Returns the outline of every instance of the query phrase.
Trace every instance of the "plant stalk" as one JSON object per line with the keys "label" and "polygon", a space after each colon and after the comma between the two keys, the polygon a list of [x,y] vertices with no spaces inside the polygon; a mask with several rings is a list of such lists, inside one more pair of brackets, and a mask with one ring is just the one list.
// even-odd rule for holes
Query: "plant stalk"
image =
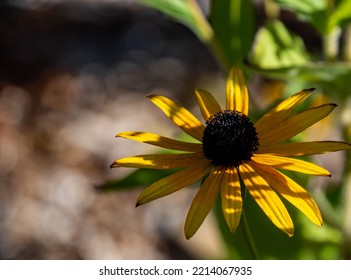
{"label": "plant stalk", "polygon": [[259,260],[260,259],[255,243],[250,230],[248,224],[246,216],[244,209],[242,212],[241,219],[241,228],[247,244],[250,252],[252,256],[252,259],[257,260]]}

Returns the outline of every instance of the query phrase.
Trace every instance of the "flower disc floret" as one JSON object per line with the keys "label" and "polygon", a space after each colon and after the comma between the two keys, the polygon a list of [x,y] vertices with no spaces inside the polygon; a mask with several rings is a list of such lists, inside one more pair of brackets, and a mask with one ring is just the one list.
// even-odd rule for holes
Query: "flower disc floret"
{"label": "flower disc floret", "polygon": [[254,152],[258,151],[259,141],[255,127],[249,118],[240,112],[229,110],[225,110],[214,114],[207,120],[205,129],[203,135],[202,144],[203,142],[203,151],[206,157],[212,161],[213,165],[218,166],[237,166],[250,160]]}

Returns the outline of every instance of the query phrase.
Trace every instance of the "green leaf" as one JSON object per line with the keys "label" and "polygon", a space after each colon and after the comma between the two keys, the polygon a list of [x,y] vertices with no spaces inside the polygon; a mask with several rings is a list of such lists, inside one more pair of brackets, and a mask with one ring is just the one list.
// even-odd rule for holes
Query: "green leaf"
{"label": "green leaf", "polygon": [[212,37],[212,30],[204,16],[196,1],[197,0],[139,0],[140,3],[155,9],[169,16],[175,20],[183,24],[193,31],[203,42],[209,42]]}
{"label": "green leaf", "polygon": [[312,24],[319,33],[323,35],[328,35],[338,26],[342,27],[346,24],[351,23],[351,0],[347,0],[335,1],[336,4],[335,9],[332,5],[328,5],[328,0],[275,0],[276,3],[283,7],[291,10],[295,12],[299,18],[308,22]]}
{"label": "green leaf", "polygon": [[97,191],[118,191],[128,189],[132,189],[137,187],[144,186],[151,184],[156,181],[171,174],[175,172],[175,170],[158,170],[142,169],[138,169],[125,177],[119,180],[113,180],[106,182],[100,186],[96,186]]}
{"label": "green leaf", "polygon": [[300,66],[275,69],[264,69],[253,65],[252,69],[264,76],[269,78],[287,80],[285,81],[299,80],[314,86],[321,86],[326,94],[337,95],[341,97],[345,97],[350,95],[349,85],[351,74],[351,63],[333,62],[334,63],[325,62],[310,62]]}
{"label": "green leaf", "polygon": [[320,34],[326,35],[328,32],[328,12],[327,1],[323,0],[274,0],[277,4],[284,8],[291,10],[302,20],[309,22]]}
{"label": "green leaf", "polygon": [[288,68],[299,65],[305,64],[309,59],[303,42],[301,38],[290,33],[280,21],[275,20],[268,23],[258,31],[251,55],[250,56],[250,63],[263,69],[275,69]]}
{"label": "green leaf", "polygon": [[329,20],[328,21],[328,32],[330,32],[337,26],[338,26],[342,27],[351,22],[351,0],[342,0],[337,6],[330,16]]}
{"label": "green leaf", "polygon": [[327,4],[325,0],[274,0],[276,3],[284,7],[290,8],[291,9],[295,12],[299,14],[308,15],[310,15],[316,12],[316,11],[325,10],[327,6]]}
{"label": "green leaf", "polygon": [[327,94],[343,96],[349,96],[350,92],[349,88],[351,73],[351,63],[310,63],[312,64],[307,64],[300,68],[297,72],[297,76],[301,79],[310,83],[315,83],[319,84],[324,88],[324,92]]}
{"label": "green leaf", "polygon": [[218,1],[211,1],[211,7],[210,20],[214,33],[217,46],[222,54],[222,59],[228,67],[242,63],[243,60],[251,48],[254,36],[254,15],[252,2],[247,0],[222,0]]}

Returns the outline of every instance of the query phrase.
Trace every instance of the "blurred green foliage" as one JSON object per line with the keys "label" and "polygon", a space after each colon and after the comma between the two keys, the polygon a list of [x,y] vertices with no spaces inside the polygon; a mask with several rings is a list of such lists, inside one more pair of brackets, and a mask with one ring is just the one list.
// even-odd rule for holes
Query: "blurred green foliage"
{"label": "blurred green foliage", "polygon": [[348,24],[351,20],[351,1],[347,0],[336,1],[324,0],[275,0],[276,3],[282,7],[290,9],[301,19],[306,21],[312,25],[321,35],[326,35],[331,33],[335,27],[343,27]]}
{"label": "blurred green foliage", "polygon": [[182,23],[194,32],[203,42],[207,42],[211,39],[212,35],[211,29],[204,16],[201,12],[200,7],[198,6],[196,1],[182,0],[140,0],[141,3],[145,5],[155,9],[169,16],[178,22]]}
{"label": "blurred green foliage", "polygon": [[168,170],[170,169],[162,170],[138,169],[130,174],[119,180],[112,180],[105,183],[95,188],[99,191],[116,191],[135,188],[137,187],[150,185],[150,184],[175,172],[175,170]]}
{"label": "blurred green foliage", "polygon": [[214,31],[214,41],[215,47],[219,48],[217,53],[221,53],[221,61],[229,68],[233,65],[240,64],[249,52],[254,38],[254,27],[255,23],[253,9],[253,5],[250,1],[244,0],[234,0],[230,1],[211,1],[210,19],[211,25]]}
{"label": "blurred green foliage", "polygon": [[305,64],[310,59],[307,53],[302,39],[298,36],[291,34],[281,21],[277,20],[268,21],[267,24],[259,29],[256,35],[256,40],[253,46],[250,58],[250,62],[256,66],[265,69],[280,69],[289,68]]}

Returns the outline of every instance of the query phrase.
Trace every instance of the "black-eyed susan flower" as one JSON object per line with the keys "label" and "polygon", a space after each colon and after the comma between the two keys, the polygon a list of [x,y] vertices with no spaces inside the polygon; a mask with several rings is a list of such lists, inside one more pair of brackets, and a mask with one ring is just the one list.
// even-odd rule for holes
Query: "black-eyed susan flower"
{"label": "black-eyed susan flower", "polygon": [[310,95],[313,89],[302,90],[282,102],[266,114],[254,124],[249,117],[249,97],[243,74],[239,68],[235,67],[230,71],[226,86],[226,106],[223,110],[213,96],[205,90],[196,90],[196,96],[205,124],[201,122],[185,108],[164,96],[152,95],[147,97],[160,109],[181,129],[196,140],[196,143],[185,142],[146,132],[124,132],[117,134],[117,136],[173,150],[181,151],[183,153],[139,155],[116,160],[110,167],[126,167],[160,169],[180,168],[180,170],[169,176],[155,182],[144,190],[137,199],[137,206],[144,204],[177,191],[207,176],[193,200],[186,218],[184,231],[187,239],[193,236],[206,218],[219,194],[221,195],[223,213],[230,231],[235,232],[240,220],[243,206],[243,196],[241,192],[241,181],[250,194],[274,225],[289,235],[293,236],[294,226],[289,214],[280,197],[290,202],[318,226],[323,225],[320,211],[314,200],[304,188],[278,170],[287,170],[321,176],[331,176],[327,170],[310,162],[291,157],[324,153],[341,150],[349,149],[351,145],[342,142],[330,141],[292,143],[286,141],[327,116],[334,108],[336,104],[326,104],[308,109],[295,114],[293,110]]}

